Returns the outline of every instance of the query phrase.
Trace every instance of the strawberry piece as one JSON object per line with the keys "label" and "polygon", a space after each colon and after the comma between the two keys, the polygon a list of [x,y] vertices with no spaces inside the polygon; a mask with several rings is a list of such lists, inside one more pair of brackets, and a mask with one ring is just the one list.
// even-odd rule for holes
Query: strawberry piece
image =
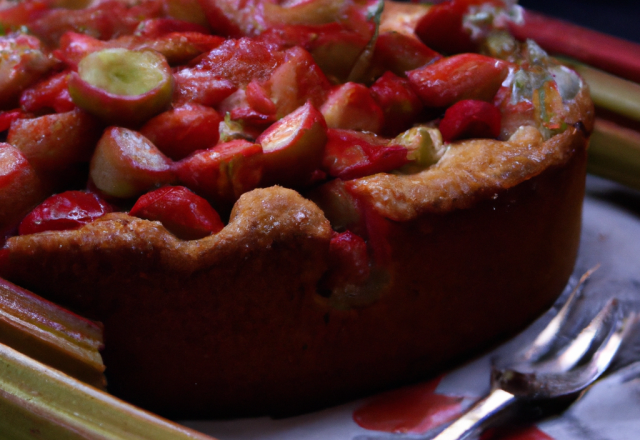
{"label": "strawberry piece", "polygon": [[408,78],[412,86],[425,105],[429,107],[447,107],[462,99],[473,99],[487,101],[491,101],[509,72],[509,63],[486,56],[468,53],[454,56],[440,60],[418,69],[407,72]]}
{"label": "strawberry piece", "polygon": [[175,169],[179,179],[185,186],[202,196],[221,209],[227,209],[244,193],[257,187],[262,177],[262,147],[258,144],[243,140],[233,140],[196,153],[176,163]]}
{"label": "strawberry piece", "polygon": [[499,109],[495,106],[487,102],[475,100],[462,100],[448,108],[439,126],[444,142],[450,142],[457,139],[472,138],[496,138],[500,135],[501,121],[501,114]]}
{"label": "strawberry piece", "polygon": [[322,163],[323,169],[331,176],[347,180],[362,177],[381,172],[387,172],[401,167],[409,161],[407,157],[408,152],[406,148],[396,145],[387,145],[387,141],[373,135],[349,130],[327,129],[328,139]]}
{"label": "strawberry piece", "polygon": [[463,27],[463,16],[468,13],[469,7],[487,3],[495,3],[500,4],[500,2],[489,2],[486,0],[450,0],[432,6],[429,10],[416,25],[415,33],[426,45],[439,52],[451,54],[476,51],[478,45],[472,40],[470,32]]}
{"label": "strawberry piece", "polygon": [[50,109],[58,113],[62,113],[70,111],[76,107],[72,100],[67,87],[68,81],[68,71],[64,71],[56,74],[48,78],[25,90],[22,94],[20,100],[20,104],[23,109],[28,112],[38,112]]}
{"label": "strawberry piece", "polygon": [[19,225],[19,235],[26,235],[46,231],[75,229],[91,222],[105,214],[113,211],[112,207],[95,193],[82,191],[67,191],[48,198],[28,214]]}
{"label": "strawberry piece", "polygon": [[385,135],[394,136],[412,126],[416,121],[423,109],[423,105],[419,98],[411,88],[409,82],[405,79],[397,76],[391,72],[387,72],[370,87],[371,95],[383,111],[384,119],[384,124],[381,132]]}
{"label": "strawberry piece", "polygon": [[342,288],[348,285],[359,285],[364,283],[369,278],[370,272],[370,259],[368,253],[367,246],[364,239],[350,231],[346,231],[341,233],[335,233],[330,242],[329,257],[330,266],[321,283],[320,289],[329,292],[329,296],[332,291],[337,288]]}
{"label": "strawberry piece", "polygon": [[160,221],[164,227],[179,238],[186,240],[199,239],[219,232],[224,226],[218,214],[205,199],[195,194],[184,186],[167,186],[142,195],[129,212],[130,215],[145,219]]}
{"label": "strawberry piece", "polygon": [[218,142],[219,134],[219,126],[222,119],[215,109],[197,104],[186,104],[160,114],[151,119],[140,129],[140,133],[146,137],[163,153],[174,160],[179,160],[198,150],[209,148]]}
{"label": "strawberry piece", "polygon": [[327,99],[320,109],[321,112],[325,118],[328,127],[333,128],[346,129],[379,133],[384,122],[384,115],[381,109],[373,98],[368,88],[361,84],[352,82],[348,82],[337,87],[330,93]]}

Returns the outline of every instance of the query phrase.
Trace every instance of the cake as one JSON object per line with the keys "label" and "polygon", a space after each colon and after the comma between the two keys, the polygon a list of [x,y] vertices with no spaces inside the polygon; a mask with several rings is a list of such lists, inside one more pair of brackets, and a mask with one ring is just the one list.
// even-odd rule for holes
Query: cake
{"label": "cake", "polygon": [[[35,67],[10,84],[21,93],[0,93],[3,115],[11,121],[1,153],[21,170],[11,189],[0,193],[3,225],[9,237],[0,253],[0,272],[4,278],[104,325],[108,391],[135,404],[170,417],[288,414],[319,408],[434,375],[522,329],[555,301],[572,273],[579,243],[588,136],[592,128],[593,110],[586,83],[531,42],[515,42],[499,24],[515,7],[500,2],[454,1],[435,6],[373,2],[249,2],[242,7],[231,1],[153,1],[139,2],[92,2],[72,11],[53,4],[22,19],[32,34],[7,33],[2,47],[23,48],[21,61]],[[137,82],[127,101],[96,78],[96,66],[112,61],[150,67],[153,88]],[[193,114],[208,118],[203,126],[216,129],[187,140],[173,126]],[[66,118],[63,127],[81,126],[61,154],[55,144],[73,137],[53,130],[36,143],[36,137],[57,125],[50,118]],[[217,210],[198,217],[186,208],[204,200]],[[450,26],[456,38],[440,38],[444,16],[458,18]],[[101,18],[79,27],[76,21],[90,13]],[[479,25],[478,17],[490,14],[491,26]],[[30,195],[19,207],[15,191]],[[10,7],[0,17],[17,17]]]}

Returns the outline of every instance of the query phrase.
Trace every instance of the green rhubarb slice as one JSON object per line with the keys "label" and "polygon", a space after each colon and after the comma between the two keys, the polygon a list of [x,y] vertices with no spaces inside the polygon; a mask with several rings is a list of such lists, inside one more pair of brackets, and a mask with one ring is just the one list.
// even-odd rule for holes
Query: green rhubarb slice
{"label": "green rhubarb slice", "polygon": [[587,169],[590,173],[614,180],[640,190],[640,134],[636,131],[626,128],[612,122],[597,118],[591,138],[589,148],[589,159]]}
{"label": "green rhubarb slice", "polygon": [[99,388],[104,388],[106,383],[103,373],[105,368],[99,350],[103,345],[102,328],[97,324],[76,315],[40,297],[5,280],[0,279],[0,342],[89,384]]}
{"label": "green rhubarb slice", "polygon": [[5,345],[0,344],[0,424],[0,437],[4,440],[88,440],[213,440],[212,438],[166,420],[128,404],[45,365]]}

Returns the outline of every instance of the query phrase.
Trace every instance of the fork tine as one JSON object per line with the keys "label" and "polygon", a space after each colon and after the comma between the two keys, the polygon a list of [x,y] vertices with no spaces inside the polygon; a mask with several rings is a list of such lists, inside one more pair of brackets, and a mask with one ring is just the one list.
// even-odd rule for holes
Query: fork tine
{"label": "fork tine", "polygon": [[599,267],[599,264],[583,274],[578,283],[571,293],[567,300],[559,311],[539,334],[522,355],[525,360],[530,362],[538,359],[548,352],[560,330],[569,317],[571,311],[574,307],[580,295],[581,289],[589,278]]}
{"label": "fork tine", "polygon": [[606,330],[606,338],[610,335],[620,317],[620,310],[619,304],[616,298],[611,298],[601,310],[579,334],[552,359],[538,363],[534,369],[542,373],[553,372],[559,373],[567,371],[574,367],[588,352],[598,337],[600,337]]}
{"label": "fork tine", "polygon": [[501,388],[511,393],[533,398],[550,398],[573,394],[585,388],[601,376],[611,363],[629,328],[629,322],[633,320],[633,316],[623,318],[621,308],[617,307],[613,308],[609,307],[610,317],[608,327],[603,327],[606,331],[606,335],[592,354],[588,362],[569,371],[553,372],[540,372],[536,367],[535,372],[520,372],[512,370],[498,379]]}

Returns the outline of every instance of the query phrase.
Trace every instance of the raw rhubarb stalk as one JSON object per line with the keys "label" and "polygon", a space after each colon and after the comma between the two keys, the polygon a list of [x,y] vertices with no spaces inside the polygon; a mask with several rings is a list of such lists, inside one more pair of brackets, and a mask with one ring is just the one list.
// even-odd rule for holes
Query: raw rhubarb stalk
{"label": "raw rhubarb stalk", "polygon": [[139,409],[30,358],[0,343],[0,415],[0,430],[3,440],[25,440],[37,438],[44,440],[82,440],[86,439],[103,440],[213,440],[212,438],[176,424]]}
{"label": "raw rhubarb stalk", "polygon": [[590,141],[589,152],[588,172],[620,182],[640,190],[640,133],[607,120],[596,118],[595,127]]}
{"label": "raw rhubarb stalk", "polygon": [[553,54],[560,54],[572,57],[592,66],[599,68],[632,81],[640,82],[640,44],[634,43],[541,14],[526,10],[523,16],[523,24],[514,24],[509,28],[517,39],[533,39],[544,49]]}
{"label": "raw rhubarb stalk", "polygon": [[0,342],[78,379],[99,388],[104,388],[106,383],[103,373],[105,369],[99,351],[103,344],[102,327],[49,302],[28,291],[0,278]]}
{"label": "raw rhubarb stalk", "polygon": [[640,121],[640,84],[635,83],[615,76],[603,71],[572,60],[561,58],[561,62],[572,68],[581,75],[584,80],[588,83],[593,101],[596,106],[637,121]]}

